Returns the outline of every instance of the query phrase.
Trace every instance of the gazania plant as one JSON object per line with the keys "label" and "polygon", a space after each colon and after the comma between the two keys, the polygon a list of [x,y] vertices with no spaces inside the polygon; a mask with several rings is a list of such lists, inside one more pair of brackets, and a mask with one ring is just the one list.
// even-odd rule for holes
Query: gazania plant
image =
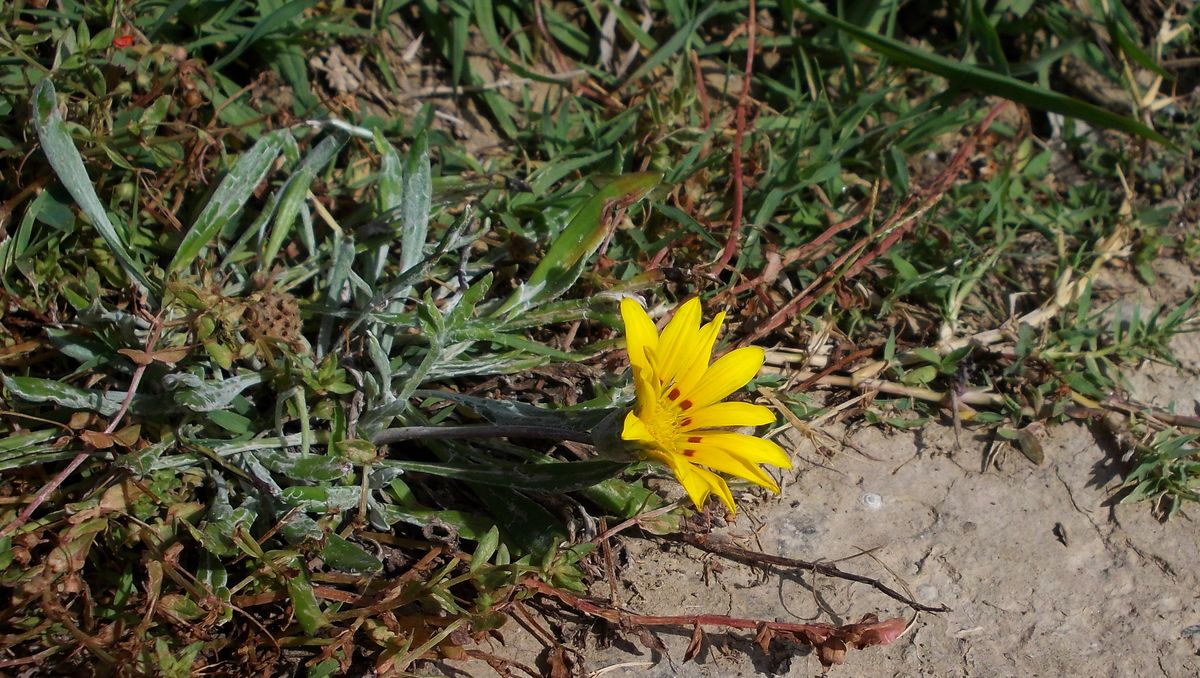
{"label": "gazania plant", "polygon": [[760,465],[791,468],[787,453],[774,442],[730,429],[761,426],[776,421],[773,411],[761,405],[724,400],[745,385],[758,373],[764,361],[764,351],[757,347],[740,347],[712,361],[712,354],[726,314],[719,312],[710,322],[703,324],[700,300],[695,297],[682,304],[660,334],[647,313],[637,301],[627,297],[620,302],[626,340],[636,393],[636,403],[624,418],[620,438],[634,445],[644,457],[669,467],[698,509],[714,494],[733,513],[737,507],[723,473],[747,480],[779,493],[778,484]]}

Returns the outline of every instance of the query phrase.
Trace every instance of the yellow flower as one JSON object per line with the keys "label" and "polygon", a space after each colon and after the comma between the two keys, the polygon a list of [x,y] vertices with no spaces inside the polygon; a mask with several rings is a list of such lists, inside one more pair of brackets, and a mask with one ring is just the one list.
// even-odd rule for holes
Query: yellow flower
{"label": "yellow flower", "polygon": [[779,493],[779,486],[758,464],[791,468],[787,454],[775,442],[722,429],[728,427],[757,426],[775,422],[775,414],[764,406],[741,402],[720,402],[751,380],[761,367],[765,358],[762,348],[743,347],[726,354],[710,365],[713,348],[725,315],[722,311],[710,322],[701,326],[701,307],[698,297],[685,302],[660,334],[643,308],[635,301],[626,297],[621,303],[628,352],[633,370],[637,401],[633,410],[626,415],[621,438],[639,445],[644,454],[670,468],[699,509],[713,492],[732,511],[737,511],[727,482],[714,471],[745,479]]}

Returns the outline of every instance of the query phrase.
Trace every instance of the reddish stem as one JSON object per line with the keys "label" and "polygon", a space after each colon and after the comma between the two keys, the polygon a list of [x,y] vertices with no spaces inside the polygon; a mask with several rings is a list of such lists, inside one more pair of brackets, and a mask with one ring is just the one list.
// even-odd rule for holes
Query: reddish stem
{"label": "reddish stem", "polygon": [[746,111],[751,83],[756,41],[756,9],[755,0],[750,0],[747,20],[748,42],[742,87],[735,110],[735,137],[732,152],[733,186],[733,207],[732,222],[723,251],[713,268],[714,272],[718,272],[726,267],[737,252],[743,217],[743,201],[744,183],[742,163],[742,148],[746,127]]}
{"label": "reddish stem", "polygon": [[[92,453],[91,449],[78,454],[46,485],[38,493],[13,521],[0,530],[0,537],[11,534],[25,524],[40,505],[71,476]],[[147,366],[143,364],[138,364],[131,378],[129,387],[119,409],[104,431],[105,435],[113,433],[127,412]],[[158,337],[158,324],[152,329],[145,351],[151,352]]]}
{"label": "reddish stem", "polygon": [[839,275],[842,265],[868,246],[875,234],[869,234],[849,247],[833,264],[829,266],[809,286],[756,328],[754,332],[739,341],[743,345],[751,343],[764,337],[805,310],[815,302],[818,296],[826,291],[835,279],[850,279],[861,272],[873,261],[884,254],[912,229],[918,218],[934,207],[953,184],[979,140],[1008,102],[1004,100],[991,109],[968,140],[964,143],[944,170],[927,186],[911,195],[878,231],[887,234],[874,248],[853,262]]}

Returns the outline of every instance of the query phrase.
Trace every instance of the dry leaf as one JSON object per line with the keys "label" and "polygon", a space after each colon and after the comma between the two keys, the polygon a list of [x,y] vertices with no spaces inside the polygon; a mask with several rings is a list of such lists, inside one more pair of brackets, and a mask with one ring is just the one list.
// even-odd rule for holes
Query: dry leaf
{"label": "dry leaf", "polygon": [[547,663],[549,667],[549,674],[550,678],[571,678],[564,647],[560,645],[555,645],[549,652],[547,659]]}
{"label": "dry leaf", "polygon": [[758,630],[756,635],[755,642],[761,649],[764,654],[768,652],[771,641],[774,636],[774,632],[770,626],[765,622],[759,624]]}
{"label": "dry leaf", "polygon": [[140,366],[149,366],[153,361],[153,355],[146,351],[138,349],[123,348],[118,350],[119,353],[129,358],[136,364]]}
{"label": "dry leaf", "polygon": [[138,440],[140,436],[140,424],[134,424],[125,427],[113,434],[113,437],[116,442],[126,447],[132,447]]}
{"label": "dry leaf", "polygon": [[690,641],[683,658],[683,662],[686,663],[698,655],[703,646],[703,635],[702,626],[696,622]]}
{"label": "dry leaf", "polygon": [[155,351],[152,355],[154,360],[170,365],[172,365],[184,359],[189,352],[190,347],[179,347]]}
{"label": "dry leaf", "polygon": [[171,365],[183,359],[189,351],[189,347],[178,347],[149,352],[138,349],[123,348],[118,350],[119,353],[128,357],[136,364],[140,366],[147,366],[156,361],[166,364]]}
{"label": "dry leaf", "polygon": [[828,639],[817,647],[818,657],[823,667],[829,667],[835,665],[840,665],[844,663],[847,649],[847,644],[840,638],[835,636]]}
{"label": "dry leaf", "polygon": [[110,434],[97,431],[85,430],[79,432],[78,436],[85,444],[97,450],[102,450],[110,448],[114,445],[114,437]]}
{"label": "dry leaf", "polygon": [[859,649],[875,645],[884,645],[892,643],[902,635],[907,627],[907,621],[902,618],[893,618],[880,622],[874,614],[868,614],[857,624],[843,626],[839,630],[846,639]]}
{"label": "dry leaf", "polygon": [[669,656],[667,649],[660,639],[644,627],[638,627],[636,630],[639,640],[644,647],[652,651],[660,653],[665,656]]}

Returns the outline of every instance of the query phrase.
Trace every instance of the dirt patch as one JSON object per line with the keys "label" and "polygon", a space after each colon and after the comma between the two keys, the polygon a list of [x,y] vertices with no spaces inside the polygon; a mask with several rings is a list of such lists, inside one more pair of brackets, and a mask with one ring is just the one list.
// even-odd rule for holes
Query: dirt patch
{"label": "dirt patch", "polygon": [[[1083,424],[1052,428],[1044,441],[1047,463],[1039,468],[1010,453],[999,471],[981,472],[978,451],[954,452],[953,430],[933,424],[917,434],[888,434],[874,428],[856,431],[849,439],[881,461],[843,454],[830,469],[810,465],[785,492],[785,501],[747,512],[727,534],[750,547],[799,558],[848,558],[838,566],[889,582],[905,582],[920,603],[949,605],[951,613],[920,616],[908,634],[894,645],[851,653],[838,675],[994,675],[1193,676],[1200,672],[1200,611],[1199,584],[1192,563],[1200,545],[1194,522],[1186,516],[1161,525],[1143,505],[1111,505],[1111,490],[1120,482],[1118,466]],[[633,565],[625,574],[624,604],[645,613],[711,612],[783,621],[848,623],[871,611],[883,616],[906,616],[904,607],[861,585],[804,574],[757,573],[746,567],[720,562],[718,572],[700,555],[635,541]],[[676,663],[641,664],[627,645],[588,649],[589,669],[614,668],[603,675],[646,676],[815,675],[822,670],[815,657],[802,651],[790,657],[761,657],[744,637],[713,637],[711,646],[693,665],[679,666],[689,634],[659,634]]]}

